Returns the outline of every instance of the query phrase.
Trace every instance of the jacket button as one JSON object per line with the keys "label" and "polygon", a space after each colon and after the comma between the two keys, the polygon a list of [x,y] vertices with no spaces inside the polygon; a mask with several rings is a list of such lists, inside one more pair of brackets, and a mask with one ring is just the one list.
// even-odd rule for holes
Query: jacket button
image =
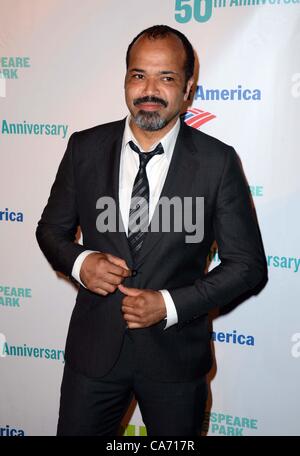
{"label": "jacket button", "polygon": [[132,277],[135,277],[137,275],[138,271],[136,269],[132,269]]}

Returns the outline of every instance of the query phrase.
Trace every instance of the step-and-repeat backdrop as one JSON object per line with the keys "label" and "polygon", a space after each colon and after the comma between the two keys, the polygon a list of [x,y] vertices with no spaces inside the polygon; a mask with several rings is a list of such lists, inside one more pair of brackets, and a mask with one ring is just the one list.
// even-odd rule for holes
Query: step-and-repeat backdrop
{"label": "step-and-repeat backdrop", "polygon": [[[35,230],[69,137],[72,132],[124,117],[127,113],[123,89],[126,49],[133,37],[143,29],[154,24],[167,24],[180,30],[188,36],[196,50],[200,63],[199,79],[192,106],[186,117],[187,123],[234,146],[241,158],[255,204],[266,251],[269,270],[269,282],[262,292],[227,314],[214,319],[212,335],[216,364],[210,375],[211,394],[205,424],[208,435],[300,435],[299,399],[300,341],[299,277],[300,271],[299,224],[300,37],[300,0],[84,0],[0,0],[0,151],[1,155],[0,210],[1,271],[0,280],[0,435],[55,435],[58,414],[59,392],[63,369],[65,339],[76,294],[75,286],[53,271],[40,251],[35,238]],[[137,405],[124,431],[125,435],[145,435],[146,431]],[[211,268],[220,261],[215,253]]]}

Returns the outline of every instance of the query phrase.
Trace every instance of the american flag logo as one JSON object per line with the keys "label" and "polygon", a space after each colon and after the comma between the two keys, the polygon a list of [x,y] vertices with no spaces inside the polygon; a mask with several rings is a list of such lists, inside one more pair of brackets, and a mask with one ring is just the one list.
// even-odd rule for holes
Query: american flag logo
{"label": "american flag logo", "polygon": [[187,125],[197,129],[201,127],[200,126],[216,117],[215,115],[209,112],[205,111],[195,108],[191,108],[185,113],[183,118]]}

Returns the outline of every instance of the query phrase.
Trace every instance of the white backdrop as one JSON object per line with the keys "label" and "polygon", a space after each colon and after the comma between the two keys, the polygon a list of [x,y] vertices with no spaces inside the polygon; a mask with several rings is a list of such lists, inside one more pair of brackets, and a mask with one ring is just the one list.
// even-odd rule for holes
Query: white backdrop
{"label": "white backdrop", "polygon": [[[117,0],[0,0],[0,110],[1,192],[0,215],[1,262],[0,289],[0,435],[54,435],[56,431],[65,339],[76,292],[74,286],[52,270],[40,251],[35,239],[35,230],[71,132],[121,118],[127,113],[123,91],[126,49],[133,37],[144,28],[159,23],[167,24],[184,32],[194,45],[200,60],[199,84],[188,123],[205,120],[198,128],[234,146],[241,158],[257,211],[269,266],[269,283],[260,295],[249,300],[227,315],[213,320],[213,335],[217,367],[211,375],[212,403],[207,416],[208,435],[300,435],[299,398],[300,334],[299,279],[300,270],[299,237],[299,199],[300,9],[299,0],[259,0],[253,1],[233,0],[128,0],[124,2]],[[145,429],[137,406],[125,433],[133,435],[145,434]]]}

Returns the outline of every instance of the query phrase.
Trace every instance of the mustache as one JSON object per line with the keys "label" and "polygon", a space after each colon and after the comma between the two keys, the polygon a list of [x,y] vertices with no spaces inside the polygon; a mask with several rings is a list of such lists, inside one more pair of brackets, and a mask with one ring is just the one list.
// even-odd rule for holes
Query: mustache
{"label": "mustache", "polygon": [[140,104],[147,103],[151,103],[160,104],[167,108],[168,104],[165,100],[164,100],[154,96],[144,96],[146,97],[141,97],[134,100],[133,102],[134,106],[138,106]]}

